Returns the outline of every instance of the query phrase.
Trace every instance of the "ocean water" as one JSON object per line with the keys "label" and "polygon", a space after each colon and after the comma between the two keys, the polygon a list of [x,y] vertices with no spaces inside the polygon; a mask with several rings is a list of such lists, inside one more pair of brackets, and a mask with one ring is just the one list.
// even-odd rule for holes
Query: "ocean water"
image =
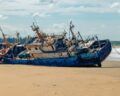
{"label": "ocean water", "polygon": [[114,61],[120,61],[120,48],[117,47],[113,47],[111,52],[107,59],[107,60]]}
{"label": "ocean water", "polygon": [[112,45],[115,46],[120,46],[120,41],[111,41]]}

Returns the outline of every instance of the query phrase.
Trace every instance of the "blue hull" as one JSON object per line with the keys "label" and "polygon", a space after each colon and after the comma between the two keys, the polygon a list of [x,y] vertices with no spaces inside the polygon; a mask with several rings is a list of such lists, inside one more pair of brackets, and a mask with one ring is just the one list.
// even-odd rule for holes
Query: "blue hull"
{"label": "blue hull", "polygon": [[[66,66],[66,67],[70,66],[74,67],[73,66],[75,67],[80,66],[96,66],[94,65],[99,64],[104,60],[105,60],[108,55],[110,54],[111,50],[112,49],[111,44],[109,40],[103,40],[99,42],[102,42],[100,43],[105,42],[105,45],[98,51],[94,53],[85,53],[79,54],[75,56],[67,57],[51,58],[40,59],[24,60],[20,60],[8,58],[4,58],[4,63],[9,64],[21,64],[34,65],[49,66]],[[90,46],[93,47],[93,46],[94,45]]]}

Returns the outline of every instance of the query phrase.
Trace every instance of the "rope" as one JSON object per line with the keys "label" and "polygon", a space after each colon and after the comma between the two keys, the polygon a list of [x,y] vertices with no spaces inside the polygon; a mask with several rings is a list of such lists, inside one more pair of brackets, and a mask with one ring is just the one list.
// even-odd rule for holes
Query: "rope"
{"label": "rope", "polygon": [[116,49],[117,48],[113,46],[114,50],[115,48],[116,53],[120,55],[120,52]]}

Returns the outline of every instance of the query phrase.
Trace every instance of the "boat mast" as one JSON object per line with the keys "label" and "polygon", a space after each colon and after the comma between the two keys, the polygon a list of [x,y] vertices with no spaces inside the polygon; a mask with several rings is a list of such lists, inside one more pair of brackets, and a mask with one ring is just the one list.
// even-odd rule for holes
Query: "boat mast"
{"label": "boat mast", "polygon": [[74,26],[75,27],[72,23],[72,20],[70,23],[70,28],[69,28],[72,35],[72,40],[74,40],[75,39],[76,41],[76,37],[73,31]]}
{"label": "boat mast", "polygon": [[36,32],[37,35],[40,40],[44,40],[44,38],[42,32],[41,33],[38,26],[37,26],[33,23],[32,27],[31,25],[32,30]]}
{"label": "boat mast", "polygon": [[1,32],[3,37],[3,41],[4,43],[8,43],[8,42],[4,33],[3,32],[2,28],[0,26],[0,30]]}

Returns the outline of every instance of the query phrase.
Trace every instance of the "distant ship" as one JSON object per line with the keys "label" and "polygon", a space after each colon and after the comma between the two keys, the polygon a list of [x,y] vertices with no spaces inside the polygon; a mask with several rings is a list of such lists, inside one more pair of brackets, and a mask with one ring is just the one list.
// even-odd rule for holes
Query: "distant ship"
{"label": "distant ship", "polygon": [[[101,67],[102,65],[101,66],[102,61],[104,61],[110,53],[112,48],[109,40],[99,40],[97,36],[94,37],[84,41],[79,31],[77,35],[75,35],[73,31],[74,26],[71,21],[70,23],[70,27],[69,28],[71,36],[70,38],[67,37],[67,33],[66,31],[61,35],[46,35],[45,33],[41,32],[38,26],[33,23],[32,27],[31,25],[32,30],[36,32],[37,36],[38,37],[34,37],[30,43],[25,44],[22,47],[26,48],[20,52],[18,52],[16,56],[12,57],[6,56],[3,58],[3,62],[9,64],[30,64],[34,65],[53,66],[68,66],[72,67],[83,66],[96,66]],[[12,52],[15,54],[14,49]],[[11,54],[13,53],[8,53]],[[16,48],[18,48],[17,46]]]}

